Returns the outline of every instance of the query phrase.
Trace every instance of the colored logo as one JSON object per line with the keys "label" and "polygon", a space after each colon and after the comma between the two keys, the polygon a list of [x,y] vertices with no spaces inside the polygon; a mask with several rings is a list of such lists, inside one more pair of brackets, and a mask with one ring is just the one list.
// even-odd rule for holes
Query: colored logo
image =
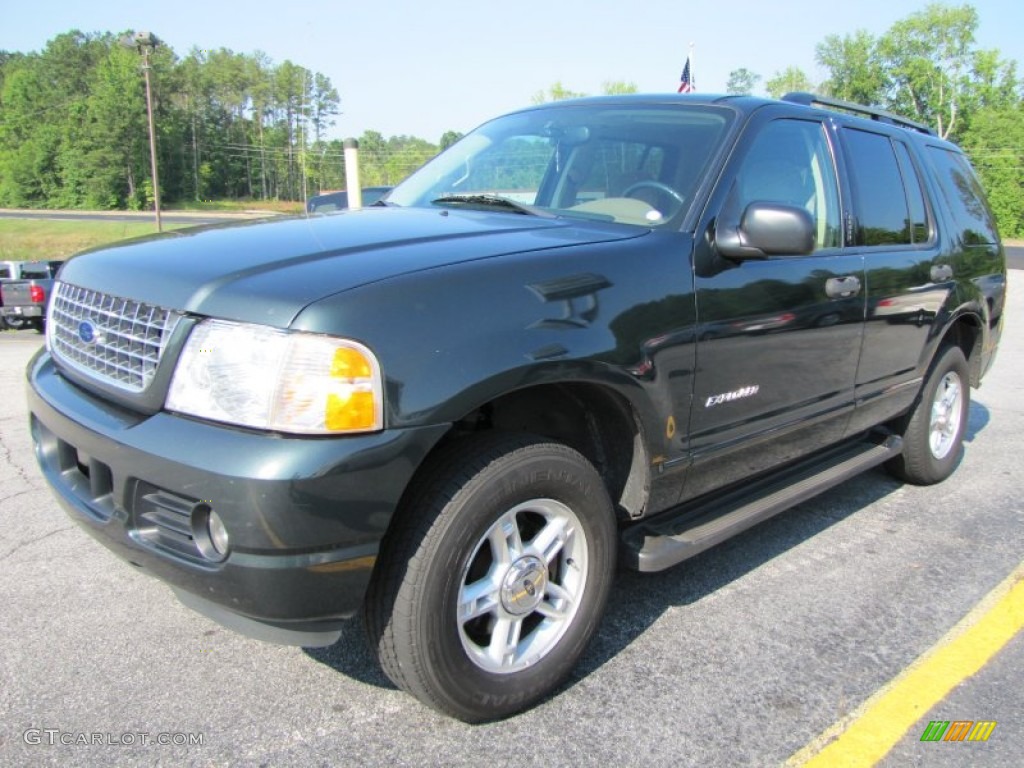
{"label": "colored logo", "polygon": [[926,728],[919,741],[974,741],[983,742],[988,740],[997,724],[997,721],[931,721]]}
{"label": "colored logo", "polygon": [[78,336],[84,343],[89,344],[94,343],[96,335],[95,328],[89,321],[81,321],[78,326]]}

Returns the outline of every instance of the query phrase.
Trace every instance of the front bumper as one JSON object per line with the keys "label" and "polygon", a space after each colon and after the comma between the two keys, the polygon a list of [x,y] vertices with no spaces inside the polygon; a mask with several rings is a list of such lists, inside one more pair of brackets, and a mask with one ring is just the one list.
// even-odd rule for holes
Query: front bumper
{"label": "front bumper", "polygon": [[[448,428],[444,425],[338,438],[285,437],[221,426],[164,413],[147,416],[118,408],[88,393],[61,376],[44,350],[28,364],[28,397],[32,435],[40,468],[67,512],[92,535],[124,559],[168,583],[191,606],[241,631],[254,619],[263,638],[298,643],[296,633],[321,633],[321,642],[360,606],[373,569],[379,544],[402,493],[422,459]],[[225,559],[208,558],[197,517],[211,507],[223,521],[232,542]],[[285,630],[274,638],[273,628]]]}

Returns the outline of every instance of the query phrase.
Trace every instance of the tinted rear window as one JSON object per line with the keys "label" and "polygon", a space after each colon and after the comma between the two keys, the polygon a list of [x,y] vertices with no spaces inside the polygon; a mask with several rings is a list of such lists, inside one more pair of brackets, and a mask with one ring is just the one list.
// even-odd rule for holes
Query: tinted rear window
{"label": "tinted rear window", "polygon": [[896,151],[906,184],[907,201],[909,206],[912,242],[921,243],[930,239],[930,230],[928,220],[928,214],[920,177],[912,160],[907,145],[896,140],[893,144]]}
{"label": "tinted rear window", "polygon": [[857,245],[876,245],[909,244],[913,243],[910,212],[904,182],[891,140],[888,136],[854,129],[844,129],[844,139],[850,161],[854,201],[858,224]]}

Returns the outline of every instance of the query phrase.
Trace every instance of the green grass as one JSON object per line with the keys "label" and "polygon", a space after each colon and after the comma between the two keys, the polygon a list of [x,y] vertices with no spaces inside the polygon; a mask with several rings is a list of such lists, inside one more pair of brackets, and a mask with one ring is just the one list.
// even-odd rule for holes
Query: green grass
{"label": "green grass", "polygon": [[[151,221],[126,222],[120,221],[69,221],[26,219],[0,219],[0,260],[44,260],[65,258],[87,248],[102,245],[129,238],[155,233],[155,224]],[[165,229],[179,228],[188,225],[174,224],[164,224]]]}
{"label": "green grass", "polygon": [[261,211],[271,211],[284,214],[296,214],[304,212],[304,204],[300,201],[250,200],[211,200],[199,202],[190,201],[186,202],[171,203],[161,208],[166,211],[234,212]]}

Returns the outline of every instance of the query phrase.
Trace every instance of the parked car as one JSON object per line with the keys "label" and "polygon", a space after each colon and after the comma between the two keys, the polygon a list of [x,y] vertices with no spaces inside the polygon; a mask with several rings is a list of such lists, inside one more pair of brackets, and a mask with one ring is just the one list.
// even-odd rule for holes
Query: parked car
{"label": "parked car", "polygon": [[0,280],[0,315],[8,327],[18,328],[28,325],[34,327],[40,332],[44,329],[47,304],[54,278],[63,262],[62,260],[29,262],[0,262],[0,275],[11,275]]}
{"label": "parked car", "polygon": [[[327,213],[348,208],[348,191],[338,191],[312,196],[307,200],[306,209],[308,213]],[[389,186],[377,186],[362,188],[362,205],[367,206],[374,204],[393,188]]]}
{"label": "parked car", "polygon": [[74,520],[131,564],[168,583],[184,603],[237,630],[266,639],[312,646],[334,643],[345,620],[361,614],[375,655],[396,685],[441,711],[470,722],[508,716],[549,695],[566,678],[599,625],[617,563],[646,572],[667,568],[870,467],[883,464],[907,483],[937,483],[952,475],[960,460],[970,397],[993,363],[1004,325],[1005,254],[975,175],[961,150],[920,125],[888,113],[798,93],[777,101],[747,97],[661,94],[593,98],[535,106],[485,123],[394,188],[385,205],[346,214],[177,233],[93,251],[65,264],[51,304],[47,342],[28,368],[31,428],[42,473]]}
{"label": "parked car", "polygon": [[[21,267],[27,262],[10,260],[0,261],[0,308],[2,308],[2,285],[13,280],[21,279]],[[19,318],[14,318],[9,322],[0,310],[0,331],[9,328],[17,329],[23,326],[24,321]]]}

